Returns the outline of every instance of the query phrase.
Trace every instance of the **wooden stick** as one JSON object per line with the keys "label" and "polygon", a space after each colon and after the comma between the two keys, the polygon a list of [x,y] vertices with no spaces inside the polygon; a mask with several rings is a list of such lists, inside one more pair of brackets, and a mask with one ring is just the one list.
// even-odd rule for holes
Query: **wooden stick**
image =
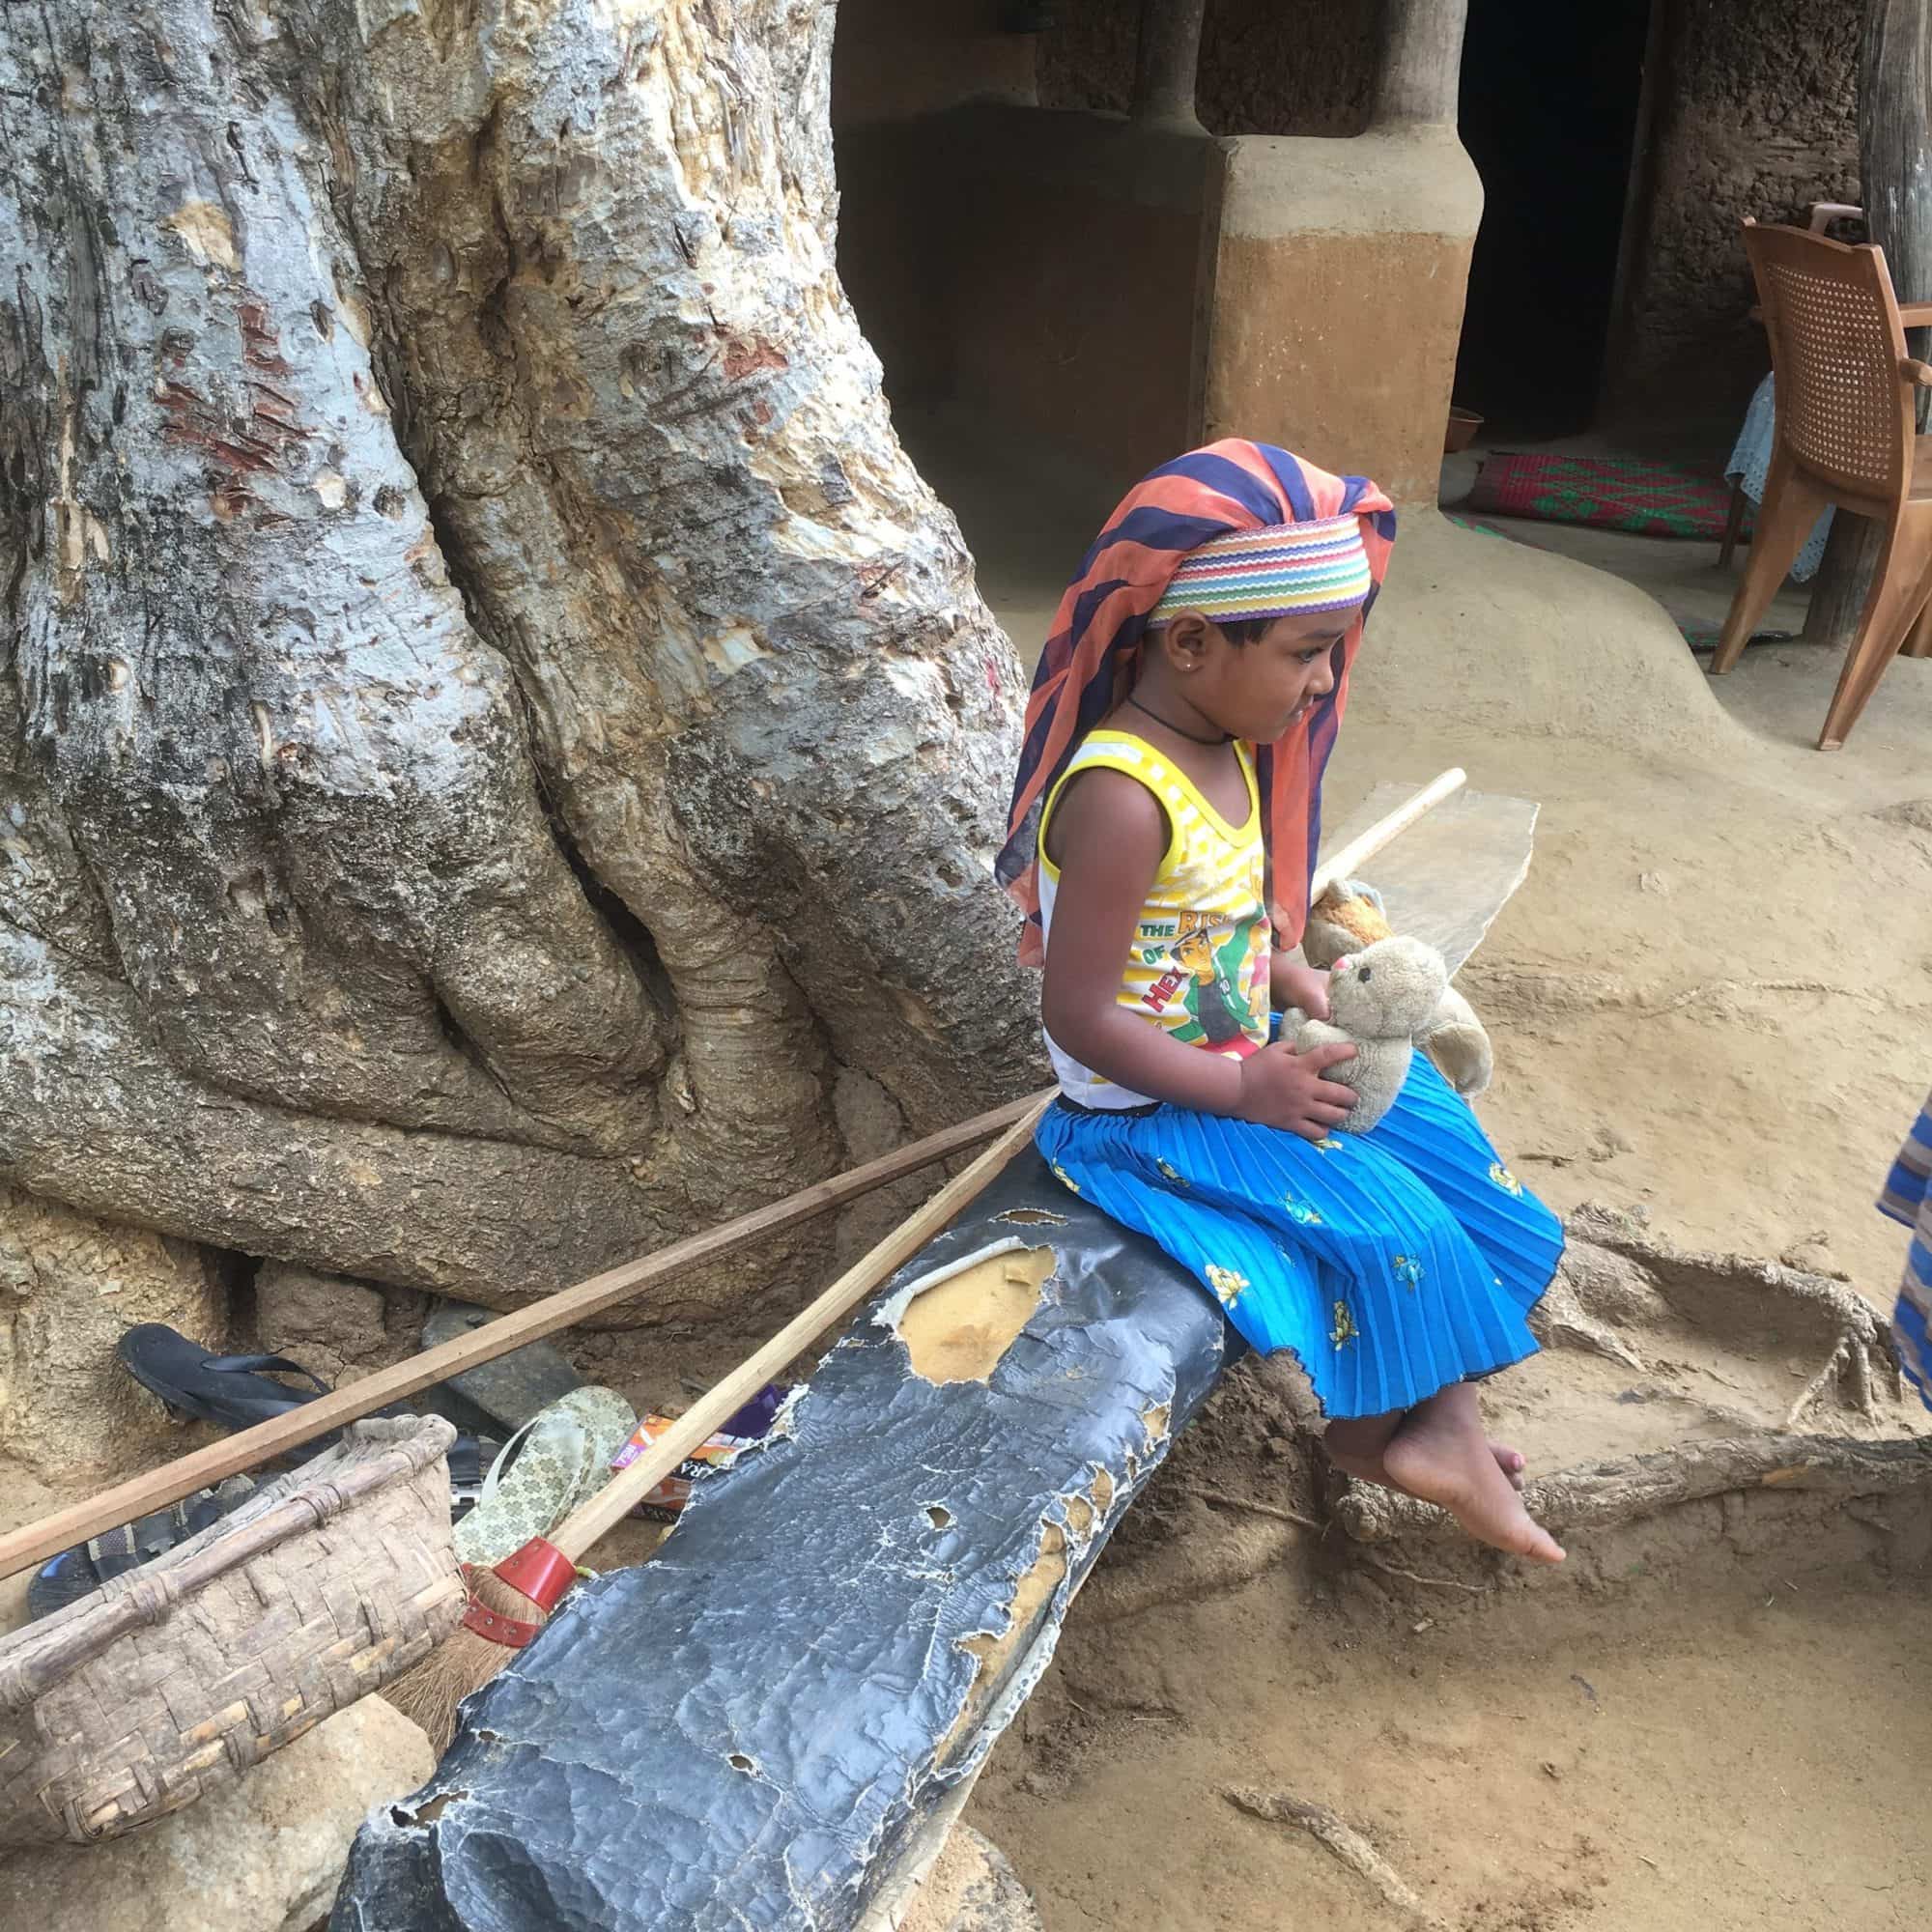
{"label": "wooden stick", "polygon": [[243,1470],[267,1462],[381,1407],[621,1304],[668,1276],[708,1263],[748,1242],[796,1225],[979,1145],[1018,1121],[1035,1119],[1044,1097],[1037,1094],[910,1144],[871,1162],[554,1293],[450,1341],[0,1537],[0,1578]]}
{"label": "wooden stick", "polygon": [[[988,1112],[753,1211],[543,1298],[470,1332],[27,1525],[0,1537],[0,1578],[301,1445],[392,1403],[619,1305],[669,1275],[715,1260],[744,1243],[781,1231],[968,1150],[1022,1121],[1030,1122],[1052,1097],[1052,1090]],[[1459,769],[1446,772],[1316,869],[1312,897],[1369,859],[1466,781]]]}
{"label": "wooden stick", "polygon": [[1311,887],[1311,903],[1319,898],[1328,886],[1348,877],[1352,871],[1466,782],[1466,774],[1462,768],[1451,768],[1438,776],[1389,815],[1374,824],[1316,869]]}
{"label": "wooden stick", "polygon": [[898,1226],[763,1346],[702,1396],[630,1465],[563,1521],[546,1540],[574,1560],[625,1517],[712,1434],[825,1330],[846,1315],[934,1236],[985,1187],[1030,1139],[1036,1123],[1055,1094],[1038,1094],[1019,1120],[971,1165]]}

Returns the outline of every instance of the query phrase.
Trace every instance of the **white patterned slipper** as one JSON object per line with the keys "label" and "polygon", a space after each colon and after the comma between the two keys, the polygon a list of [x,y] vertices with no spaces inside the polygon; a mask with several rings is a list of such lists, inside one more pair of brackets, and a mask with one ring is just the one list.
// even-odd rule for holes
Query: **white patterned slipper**
{"label": "white patterned slipper", "polygon": [[454,1528],[456,1555],[466,1564],[490,1569],[536,1537],[541,1537],[609,1480],[610,1463],[637,1426],[636,1412],[618,1392],[599,1385],[582,1385],[540,1411],[503,1449],[484,1480],[479,1503]]}

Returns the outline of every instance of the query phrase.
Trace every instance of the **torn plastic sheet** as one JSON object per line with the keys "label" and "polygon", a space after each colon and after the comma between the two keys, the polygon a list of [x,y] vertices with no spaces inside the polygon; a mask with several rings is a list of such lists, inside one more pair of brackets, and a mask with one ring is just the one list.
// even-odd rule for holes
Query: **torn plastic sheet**
{"label": "torn plastic sheet", "polygon": [[[843,1932],[857,1924],[951,1789],[974,1773],[1047,1665],[1067,1605],[1122,1514],[1216,1382],[1234,1338],[1207,1294],[1163,1255],[1065,1192],[1029,1150],[857,1318],[774,1436],[697,1487],[679,1525],[649,1562],[581,1586],[539,1639],[466,1707],[457,1742],[422,1791],[371,1814],[356,1840],[331,1922],[332,1932],[744,1932],[745,1927]],[[985,1379],[922,1379],[895,1326],[915,1285],[991,1252],[1045,1247],[1057,1256],[1037,1306]]]}

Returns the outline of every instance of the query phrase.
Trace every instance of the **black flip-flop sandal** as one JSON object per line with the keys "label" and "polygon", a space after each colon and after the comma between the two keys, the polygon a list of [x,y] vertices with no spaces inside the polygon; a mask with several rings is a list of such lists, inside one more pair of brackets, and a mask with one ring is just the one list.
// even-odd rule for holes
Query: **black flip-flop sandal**
{"label": "black flip-flop sandal", "polygon": [[254,1492],[255,1484],[243,1475],[226,1479],[218,1488],[200,1490],[171,1505],[60,1553],[39,1569],[28,1585],[27,1605],[30,1622],[90,1596],[110,1579],[150,1561],[209,1527]]}
{"label": "black flip-flop sandal", "polygon": [[[145,1322],[127,1329],[116,1346],[119,1358],[135,1379],[173,1409],[234,1433],[279,1416],[331,1392],[328,1384],[295,1361],[273,1354],[215,1355],[164,1324]],[[498,1442],[461,1433],[447,1454],[453,1506],[460,1515],[477,1500],[484,1476],[501,1448]],[[340,1440],[340,1432],[330,1432],[291,1451],[290,1461],[306,1461]],[[273,1373],[299,1378],[312,1386],[294,1389],[269,1378]],[[411,1405],[393,1405],[376,1412],[388,1417],[417,1412]]]}
{"label": "black flip-flop sandal", "polygon": [[[127,1329],[117,1344],[118,1358],[137,1381],[174,1410],[234,1432],[270,1420],[330,1392],[328,1384],[292,1360],[275,1354],[216,1355],[161,1323],[141,1323]],[[269,1373],[291,1375],[311,1384],[307,1389],[292,1388],[269,1378]]]}

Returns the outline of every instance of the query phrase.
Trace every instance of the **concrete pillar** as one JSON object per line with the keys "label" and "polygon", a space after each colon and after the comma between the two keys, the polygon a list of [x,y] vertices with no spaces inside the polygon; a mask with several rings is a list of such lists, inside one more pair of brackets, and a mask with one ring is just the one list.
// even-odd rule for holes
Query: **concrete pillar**
{"label": "concrete pillar", "polygon": [[1461,61],[1468,0],[1385,0],[1384,30],[1371,120],[1374,127],[1401,125],[1454,126],[1458,118]]}
{"label": "concrete pillar", "polygon": [[1203,417],[1207,436],[1240,435],[1276,442],[1335,472],[1369,474],[1401,505],[1435,504],[1471,251],[1482,209],[1481,181],[1451,128],[1408,123],[1345,140],[1242,138],[1226,143],[1217,228],[1210,238],[1211,266],[1204,293]]}
{"label": "concrete pillar", "polygon": [[1142,0],[1131,112],[1132,120],[1198,128],[1195,106],[1196,77],[1206,0]]}

